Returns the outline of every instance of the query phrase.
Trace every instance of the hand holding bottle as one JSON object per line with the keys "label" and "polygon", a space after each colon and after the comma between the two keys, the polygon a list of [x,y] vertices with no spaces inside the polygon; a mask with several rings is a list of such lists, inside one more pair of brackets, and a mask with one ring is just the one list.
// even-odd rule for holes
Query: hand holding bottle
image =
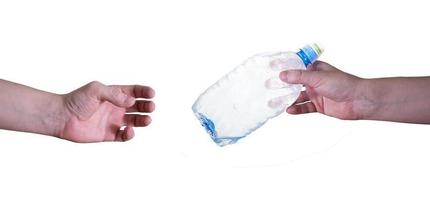
{"label": "hand holding bottle", "polygon": [[306,87],[306,91],[302,91],[297,101],[286,110],[291,114],[299,114],[317,112],[330,116],[342,119],[352,120],[356,119],[377,120],[417,123],[430,123],[430,77],[401,77],[370,79],[365,79],[354,76],[344,72],[324,62],[317,61],[307,70],[288,70],[280,73],[281,80],[293,84],[304,84]]}

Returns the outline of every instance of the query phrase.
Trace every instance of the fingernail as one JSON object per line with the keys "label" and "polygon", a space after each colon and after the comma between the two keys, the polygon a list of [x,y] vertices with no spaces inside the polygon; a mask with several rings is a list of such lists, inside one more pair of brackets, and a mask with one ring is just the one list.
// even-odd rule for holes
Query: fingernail
{"label": "fingernail", "polygon": [[144,118],[143,122],[144,126],[145,126],[149,125],[152,121],[152,118],[150,116],[146,116],[148,117]]}
{"label": "fingernail", "polygon": [[282,71],[284,72],[281,72],[279,76],[281,80],[285,81],[286,83],[287,79],[287,71]]}

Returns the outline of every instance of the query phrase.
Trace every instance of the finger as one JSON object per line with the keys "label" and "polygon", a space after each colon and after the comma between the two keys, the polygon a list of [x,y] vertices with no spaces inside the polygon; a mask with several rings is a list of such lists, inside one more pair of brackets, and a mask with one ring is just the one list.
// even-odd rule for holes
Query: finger
{"label": "finger", "polygon": [[124,124],[127,126],[140,127],[144,127],[149,125],[152,121],[151,117],[147,115],[131,114],[125,114],[123,120]]}
{"label": "finger", "polygon": [[132,96],[136,98],[143,98],[150,99],[154,97],[155,95],[155,90],[148,86],[136,85],[127,85],[123,86],[118,86],[121,87],[123,92],[130,96]]}
{"label": "finger", "polygon": [[116,86],[107,86],[99,82],[95,81],[91,82],[91,83],[87,84],[87,89],[89,93],[89,95],[95,95],[98,100],[103,101],[108,101],[113,104],[120,107],[125,107],[123,108],[129,107],[133,105],[135,101],[135,98],[124,93],[120,87]]}
{"label": "finger", "polygon": [[303,104],[298,104],[290,106],[291,107],[287,108],[287,113],[292,114],[300,114],[316,112],[317,110],[315,106],[312,102],[308,102]]}
{"label": "finger", "polygon": [[298,98],[297,99],[294,104],[302,103],[308,101],[310,101],[309,97],[306,91],[301,91],[301,92]]}
{"label": "finger", "polygon": [[150,113],[154,111],[155,109],[155,105],[152,101],[142,100],[137,100],[133,106],[130,107],[125,111],[130,112],[141,112]]}
{"label": "finger", "polygon": [[124,128],[124,130],[119,129],[115,136],[114,142],[115,141],[124,141],[122,142],[130,140],[134,137],[135,134],[133,128],[129,126],[128,126]]}
{"label": "finger", "polygon": [[280,76],[280,79],[288,83],[295,84],[302,84],[313,87],[317,87],[322,79],[322,73],[321,73],[317,71],[295,70],[288,70],[280,73],[279,78]]}

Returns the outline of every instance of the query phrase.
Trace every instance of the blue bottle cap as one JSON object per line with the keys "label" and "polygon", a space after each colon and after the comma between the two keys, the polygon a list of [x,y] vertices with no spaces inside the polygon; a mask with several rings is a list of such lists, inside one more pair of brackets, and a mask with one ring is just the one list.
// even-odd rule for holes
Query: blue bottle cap
{"label": "blue bottle cap", "polygon": [[312,44],[308,45],[307,45],[301,49],[300,50],[297,54],[302,60],[306,67],[307,67],[317,60],[324,50],[323,49],[321,46],[315,43]]}

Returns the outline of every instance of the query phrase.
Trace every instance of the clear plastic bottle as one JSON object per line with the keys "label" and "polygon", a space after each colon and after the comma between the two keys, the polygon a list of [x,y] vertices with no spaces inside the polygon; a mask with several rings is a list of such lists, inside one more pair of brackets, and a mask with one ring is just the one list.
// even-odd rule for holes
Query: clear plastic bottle
{"label": "clear plastic bottle", "polygon": [[286,108],[295,102],[299,95],[302,89],[302,85],[298,84],[287,84],[279,79],[279,72],[291,69],[299,69],[303,70],[314,62],[323,51],[319,45],[315,44],[311,44],[304,47],[297,52],[284,52],[257,54],[251,57],[222,78],[200,95],[192,107],[194,113],[202,125],[210,135],[214,142],[221,146],[234,143],[252,132],[261,126],[269,119],[279,115],[284,112]]}

